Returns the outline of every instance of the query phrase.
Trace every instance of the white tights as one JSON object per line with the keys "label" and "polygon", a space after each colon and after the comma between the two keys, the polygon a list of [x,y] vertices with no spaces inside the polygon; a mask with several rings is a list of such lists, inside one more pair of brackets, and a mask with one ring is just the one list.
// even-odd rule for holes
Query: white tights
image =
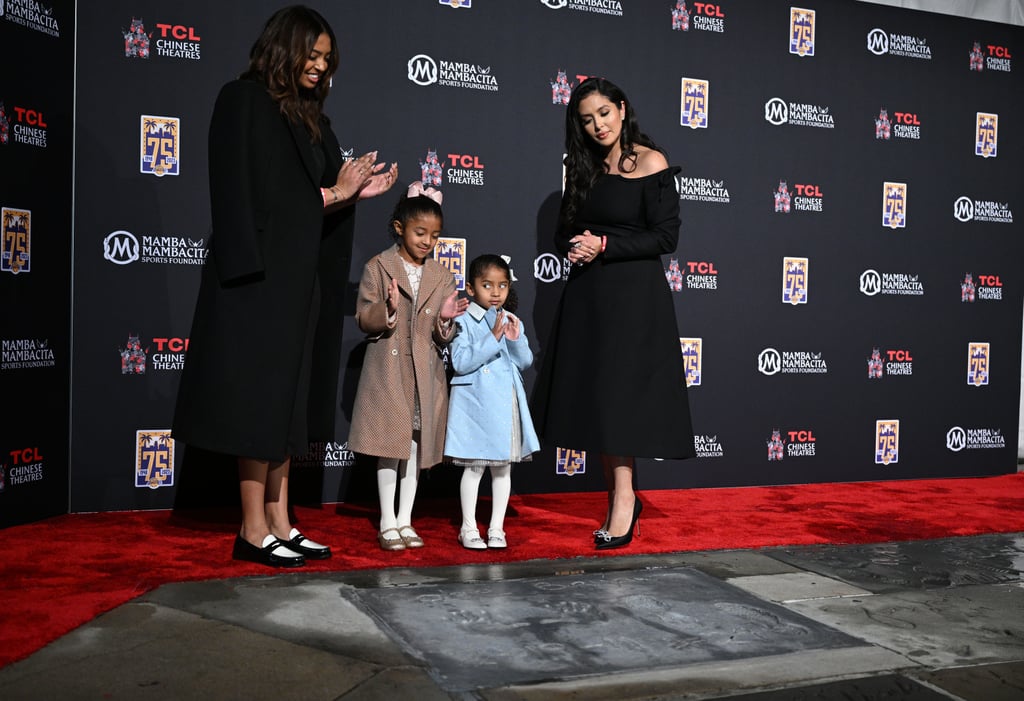
{"label": "white tights", "polygon": [[[418,485],[419,469],[417,465],[417,445],[414,440],[411,445],[411,454],[409,460],[379,457],[377,469],[377,482],[381,513],[380,532],[390,529],[410,525],[416,492]],[[396,490],[398,494],[398,510],[396,515],[395,506]]]}
{"label": "white tights", "polygon": [[[511,492],[511,464],[495,467],[490,467],[492,482],[492,510],[490,524],[491,529],[503,530],[503,524]],[[463,517],[462,526],[463,531],[479,528],[476,521],[476,506],[479,487],[485,468],[465,467],[462,476],[460,484],[460,497]]]}

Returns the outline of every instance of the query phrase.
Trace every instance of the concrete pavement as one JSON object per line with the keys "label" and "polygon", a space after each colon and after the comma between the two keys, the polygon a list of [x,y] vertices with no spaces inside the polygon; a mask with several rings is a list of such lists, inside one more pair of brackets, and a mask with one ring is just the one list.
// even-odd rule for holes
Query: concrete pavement
{"label": "concrete pavement", "polygon": [[271,573],[264,577],[164,585],[90,622],[24,660],[0,669],[0,699],[27,699],[182,699],[367,700],[659,700],[724,698],[763,701],[786,699],[957,699],[991,701],[1024,699],[1024,533],[851,546],[836,545],[523,562],[517,564],[310,574]]}

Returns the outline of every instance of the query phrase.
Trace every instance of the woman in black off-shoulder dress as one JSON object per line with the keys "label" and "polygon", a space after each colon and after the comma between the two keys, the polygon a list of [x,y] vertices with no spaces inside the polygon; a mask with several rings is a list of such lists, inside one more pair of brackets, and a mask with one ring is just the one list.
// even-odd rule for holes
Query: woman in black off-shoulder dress
{"label": "woman in black off-shoulder dress", "polygon": [[695,456],[695,452],[674,304],[666,280],[661,255],[675,252],[680,224],[679,201],[672,177],[680,170],[669,166],[663,153],[639,130],[633,110],[622,91],[607,80],[593,78],[584,81],[573,91],[566,117],[566,186],[554,245],[573,263],[545,349],[532,404],[538,434],[557,446],[599,452],[608,488],[609,508],[602,527],[593,533],[598,550],[619,547],[629,544],[642,506],[634,491],[634,457],[682,459]]}

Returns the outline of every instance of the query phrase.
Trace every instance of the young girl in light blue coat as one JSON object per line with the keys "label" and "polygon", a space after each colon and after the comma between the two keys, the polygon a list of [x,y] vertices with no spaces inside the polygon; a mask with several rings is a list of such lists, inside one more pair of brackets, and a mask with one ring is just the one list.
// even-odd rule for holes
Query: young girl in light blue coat
{"label": "young girl in light blue coat", "polygon": [[[508,308],[512,274],[507,262],[497,255],[484,254],[470,263],[465,290],[472,301],[466,314],[456,319],[458,326],[457,333],[451,344],[451,362],[455,373],[451,382],[445,452],[451,462],[464,468],[460,486],[462,521],[458,541],[468,549],[507,548],[504,520],[511,492],[511,463],[526,461],[540,448],[530,415],[521,372],[532,364],[534,358],[521,322]],[[492,481],[492,511],[486,542],[481,536],[476,519],[476,506],[480,483],[485,468],[490,468]]]}

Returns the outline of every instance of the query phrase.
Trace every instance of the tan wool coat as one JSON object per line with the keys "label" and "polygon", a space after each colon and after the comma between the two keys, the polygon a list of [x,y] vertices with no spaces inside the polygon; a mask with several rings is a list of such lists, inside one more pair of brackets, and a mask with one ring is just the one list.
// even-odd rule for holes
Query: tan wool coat
{"label": "tan wool coat", "polygon": [[[374,257],[364,266],[355,315],[360,328],[367,336],[367,348],[356,394],[348,447],[359,454],[409,460],[414,425],[415,395],[419,395],[421,430],[418,458],[419,467],[426,469],[442,461],[447,417],[448,391],[442,351],[455,335],[456,324],[442,324],[439,312],[445,298],[455,291],[455,277],[442,265],[431,259],[424,264],[417,302],[414,309],[412,290],[396,245]],[[396,325],[389,327],[387,321],[386,296],[391,279],[398,279],[400,297]]]}

